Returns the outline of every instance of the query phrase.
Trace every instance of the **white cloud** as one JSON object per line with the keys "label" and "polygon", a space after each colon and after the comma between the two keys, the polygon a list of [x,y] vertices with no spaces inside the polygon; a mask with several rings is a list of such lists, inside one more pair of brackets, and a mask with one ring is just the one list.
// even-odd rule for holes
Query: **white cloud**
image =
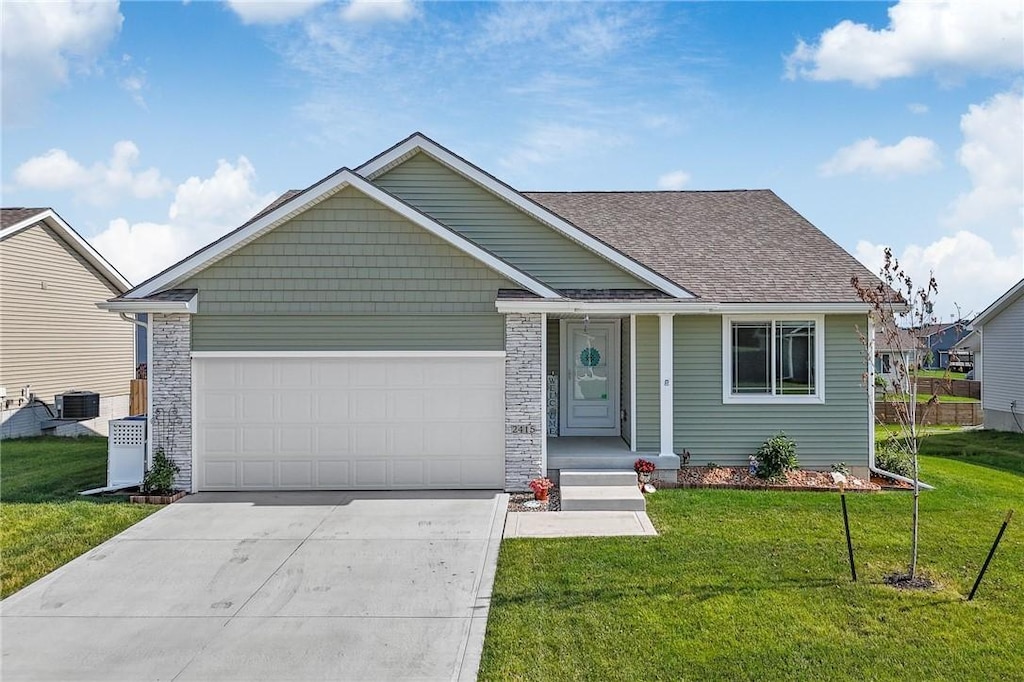
{"label": "white cloud", "polygon": [[681,170],[676,170],[662,175],[657,179],[657,184],[660,189],[667,190],[682,190],[688,184],[691,179],[691,174]]}
{"label": "white cloud", "polygon": [[926,104],[920,103],[911,103],[907,105],[907,109],[913,114],[922,115],[928,113],[930,109]]}
{"label": "white cloud", "polygon": [[[1024,99],[1019,92],[999,93],[982,104],[972,105],[961,119],[963,142],[957,154],[957,161],[968,171],[972,186],[953,202],[943,223],[954,231],[926,245],[910,244],[896,249],[897,254],[916,282],[922,282],[933,270],[940,288],[939,299],[944,317],[953,311],[953,302],[958,303],[964,314],[979,312],[1024,275],[1024,137]],[[877,273],[884,245],[865,242],[858,244],[856,257]]]}
{"label": "white cloud", "polygon": [[54,149],[24,162],[14,172],[16,187],[54,191],[73,191],[77,199],[97,205],[109,203],[119,196],[127,194],[141,199],[154,198],[170,189],[171,183],[154,167],[138,172],[133,170],[137,164],[140,153],[134,142],[123,139],[114,145],[108,162],[98,162],[87,168],[62,149]]}
{"label": "white cloud", "polygon": [[[1014,235],[1016,246],[1008,251],[1000,251],[988,240],[971,231],[961,230],[950,236],[945,236],[926,246],[911,244],[894,253],[917,287],[926,284],[930,275],[934,275],[939,289],[936,299],[936,314],[945,319],[958,310],[964,316],[977,314],[1024,275],[1024,231],[1018,229]],[[855,256],[873,272],[878,273],[882,265],[885,245],[859,241]]]}
{"label": "white cloud", "polygon": [[819,167],[820,174],[826,177],[861,172],[889,176],[924,173],[941,167],[936,143],[928,138],[909,136],[894,145],[884,147],[874,138],[869,137],[839,149],[831,158]]}
{"label": "white cloud", "polygon": [[845,20],[823,32],[815,45],[800,41],[786,60],[786,76],[792,79],[798,77],[820,81],[846,80],[862,86],[873,87],[883,80],[929,73],[957,75],[964,72],[990,72],[1002,70],[1019,70],[1024,59],[1024,5],[1018,0],[950,0],[926,2],[903,0],[888,9],[889,24],[885,29],[875,30],[866,25]]}
{"label": "white cloud", "polygon": [[654,29],[647,23],[648,15],[645,8],[624,3],[599,5],[587,3],[557,2],[496,3],[493,10],[485,16],[475,40],[475,48],[480,51],[487,51],[500,47],[536,45],[545,52],[557,47],[564,57],[591,59],[600,58],[616,52],[630,44],[641,42],[652,34]]}
{"label": "white cloud", "polygon": [[961,130],[965,139],[957,154],[957,159],[967,170],[971,179],[972,189],[956,198],[948,223],[954,226],[977,225],[1024,225],[1022,210],[1024,206],[1024,99],[1020,92],[1004,92],[996,95],[984,103],[970,106],[968,112],[961,117]]}
{"label": "white cloud", "polygon": [[3,115],[5,122],[19,122],[31,116],[39,100],[55,88],[68,82],[71,69],[89,72],[120,30],[123,20],[117,2],[77,2],[5,2],[2,6],[2,54],[3,72],[2,85]]}
{"label": "white cloud", "polygon": [[285,23],[299,18],[318,6],[323,4],[326,0],[227,0],[227,5],[241,19],[243,24],[278,24]]}
{"label": "white cloud", "polygon": [[259,194],[255,188],[256,172],[246,157],[240,156],[234,164],[220,159],[213,175],[207,178],[191,177],[177,187],[174,200],[169,209],[167,223],[145,222],[132,223],[123,218],[111,220],[107,229],[88,240],[120,271],[132,282],[141,282],[246,221],[277,197],[274,193]]}
{"label": "white cloud", "polygon": [[537,126],[523,137],[500,161],[504,166],[521,171],[533,165],[541,165],[584,154],[589,149],[599,146],[604,148],[621,145],[622,139],[614,134],[604,134],[594,129],[558,124],[545,124]]}
{"label": "white cloud", "polygon": [[340,9],[340,16],[347,21],[354,22],[404,21],[416,16],[416,6],[409,0],[351,0]]}

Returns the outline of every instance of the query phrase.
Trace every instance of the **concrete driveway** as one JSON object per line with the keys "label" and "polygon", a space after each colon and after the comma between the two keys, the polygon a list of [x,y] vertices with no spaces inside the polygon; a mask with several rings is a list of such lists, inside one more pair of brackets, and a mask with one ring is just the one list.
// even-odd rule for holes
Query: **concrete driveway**
{"label": "concrete driveway", "polygon": [[507,499],[503,494],[477,492],[198,494],[169,506],[2,602],[2,676],[4,680],[267,680],[476,679]]}

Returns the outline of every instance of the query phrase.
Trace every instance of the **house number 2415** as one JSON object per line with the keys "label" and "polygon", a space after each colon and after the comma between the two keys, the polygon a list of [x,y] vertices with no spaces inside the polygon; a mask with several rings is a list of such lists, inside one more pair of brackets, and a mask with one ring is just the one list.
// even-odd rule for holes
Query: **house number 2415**
{"label": "house number 2415", "polygon": [[537,429],[536,425],[530,424],[526,425],[510,425],[510,432],[513,434],[522,434],[531,435],[536,433]]}

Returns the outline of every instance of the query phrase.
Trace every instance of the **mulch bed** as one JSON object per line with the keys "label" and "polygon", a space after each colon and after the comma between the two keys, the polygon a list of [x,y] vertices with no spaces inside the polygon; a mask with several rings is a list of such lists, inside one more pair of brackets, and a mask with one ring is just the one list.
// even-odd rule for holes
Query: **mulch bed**
{"label": "mulch bed", "polygon": [[891,574],[884,576],[883,581],[888,585],[901,590],[928,590],[937,588],[937,584],[933,581],[920,575],[913,579],[906,574],[899,573],[897,574]]}
{"label": "mulch bed", "polygon": [[526,506],[526,503],[535,501],[535,497],[532,492],[522,493],[511,493],[509,498],[508,511],[519,512],[537,512],[560,511],[560,494],[557,486],[549,490],[549,500],[541,502],[536,506]]}
{"label": "mulch bed", "polygon": [[[679,470],[677,477],[678,487],[686,488],[738,489],[759,490],[804,491],[837,492],[839,487],[833,480],[829,473],[809,470],[799,470],[787,472],[785,480],[770,482],[751,475],[746,467],[684,467]],[[847,476],[844,489],[851,492],[877,492],[882,488],[877,483]]]}
{"label": "mulch bed", "polygon": [[895,490],[904,491],[913,490],[913,485],[905,482],[878,475],[879,474],[872,473],[871,479],[873,483],[877,484],[884,490]]}

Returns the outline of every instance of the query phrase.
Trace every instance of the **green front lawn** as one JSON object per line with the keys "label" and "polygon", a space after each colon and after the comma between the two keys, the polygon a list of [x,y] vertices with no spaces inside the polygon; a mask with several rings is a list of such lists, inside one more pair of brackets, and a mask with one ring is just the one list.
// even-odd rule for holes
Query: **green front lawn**
{"label": "green front lawn", "polygon": [[[957,396],[942,394],[936,394],[935,396],[938,402],[943,403],[980,403],[979,399],[961,396]],[[879,394],[876,394],[876,401],[899,402],[905,401],[905,396],[897,394]],[[916,394],[916,401],[919,403],[927,403],[933,396],[926,394]]]}
{"label": "green front lawn", "polygon": [[[1024,477],[942,457],[922,457],[923,477],[938,488],[921,495],[921,566],[941,585],[936,591],[903,593],[883,585],[882,576],[903,566],[909,548],[910,495],[898,492],[848,495],[860,582],[850,582],[839,501],[835,494],[702,490],[663,490],[649,497],[648,510],[661,536],[653,538],[511,540],[503,542],[491,608],[480,677],[485,680],[526,679],[802,680],[844,679],[1019,679],[1024,660]],[[973,459],[992,445],[1017,453],[1024,451],[1024,438],[981,440],[963,456],[953,442],[970,443],[975,431],[928,438],[938,454]],[[974,602],[963,601],[1008,508],[1018,510]]]}
{"label": "green front lawn", "polygon": [[0,446],[0,552],[3,558],[0,568],[0,597],[6,597],[144,518],[159,507],[127,504],[125,497],[81,498],[76,492],[106,485],[107,440],[103,438],[85,438],[73,439],[45,437],[4,441]]}
{"label": "green front lawn", "polygon": [[911,373],[923,378],[950,379],[965,379],[967,373],[949,371],[941,369],[923,369],[921,370],[917,370]]}

